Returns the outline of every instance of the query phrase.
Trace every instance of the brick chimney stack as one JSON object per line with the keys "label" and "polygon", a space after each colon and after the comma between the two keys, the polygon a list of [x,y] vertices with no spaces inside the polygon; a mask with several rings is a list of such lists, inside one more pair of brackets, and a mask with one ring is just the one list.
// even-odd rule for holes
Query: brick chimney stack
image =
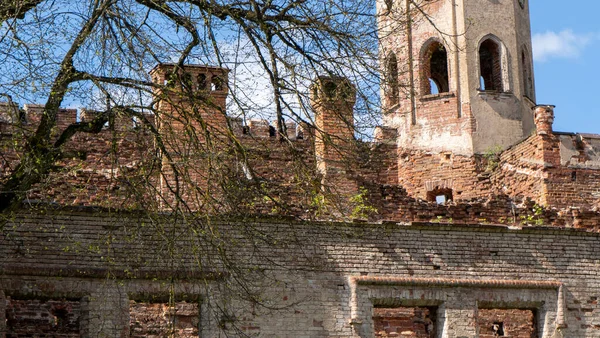
{"label": "brick chimney stack", "polygon": [[[156,86],[154,90],[156,125],[166,149],[162,159],[161,192],[166,208],[178,198],[182,198],[192,205],[198,199],[194,195],[199,187],[205,190],[210,183],[207,179],[210,165],[205,159],[208,153],[218,152],[222,143],[215,141],[226,140],[227,129],[226,100],[228,93],[228,70],[223,68],[199,65],[186,65],[179,67],[174,64],[160,64],[150,71],[150,75]],[[178,197],[171,192],[177,191]]]}
{"label": "brick chimney stack", "polygon": [[228,93],[228,76],[229,70],[224,68],[200,65],[185,65],[174,74],[175,64],[159,64],[150,71],[153,82],[161,86],[154,89],[154,94],[157,101],[157,110],[169,114],[177,120],[185,112],[187,117],[195,116],[197,112],[209,129],[217,129],[222,130],[227,127],[226,106],[226,100]]}
{"label": "brick chimney stack", "polygon": [[358,190],[356,183],[350,177],[353,167],[356,154],[356,146],[354,136],[353,108],[356,101],[356,89],[348,79],[333,77],[318,77],[310,89],[310,100],[315,116],[315,151],[317,167],[323,176],[323,185],[332,189],[339,193],[350,196],[356,194]]}
{"label": "brick chimney stack", "polygon": [[551,105],[538,105],[533,109],[535,109],[534,118],[534,123],[535,121],[537,135],[552,135],[552,127],[554,120],[554,110],[555,106]]}

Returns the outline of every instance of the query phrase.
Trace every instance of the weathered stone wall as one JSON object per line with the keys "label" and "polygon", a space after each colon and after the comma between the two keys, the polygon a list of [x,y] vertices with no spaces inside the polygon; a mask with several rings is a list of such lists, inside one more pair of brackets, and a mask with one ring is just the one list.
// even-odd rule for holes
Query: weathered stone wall
{"label": "weathered stone wall", "polygon": [[[438,337],[474,337],[485,332],[478,324],[480,309],[531,310],[539,337],[550,337],[559,329],[565,337],[600,337],[595,325],[600,315],[597,299],[599,234],[580,230],[540,227],[519,229],[500,226],[463,226],[442,224],[304,223],[284,219],[211,220],[210,229],[219,232],[220,250],[209,248],[200,223],[163,228],[148,219],[129,214],[98,214],[71,211],[63,214],[52,213],[23,215],[6,225],[2,236],[0,289],[10,299],[80,299],[83,303],[80,332],[95,332],[93,336],[126,336],[130,329],[130,300],[173,299],[200,299],[200,329],[204,336],[213,337],[221,329],[237,336],[234,330],[286,337],[372,337],[374,330],[373,308],[425,307],[435,308]],[[235,297],[239,289],[231,289],[239,282],[248,283],[257,297],[243,300]],[[175,238],[174,247],[159,238]],[[269,307],[263,307],[248,299],[256,299]]]}

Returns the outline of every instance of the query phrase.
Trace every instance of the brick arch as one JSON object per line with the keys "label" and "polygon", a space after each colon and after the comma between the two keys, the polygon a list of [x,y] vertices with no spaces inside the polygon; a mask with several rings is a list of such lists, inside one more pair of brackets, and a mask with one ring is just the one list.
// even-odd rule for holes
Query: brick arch
{"label": "brick arch", "polygon": [[422,46],[420,54],[420,73],[421,91],[422,95],[432,94],[431,82],[433,82],[437,87],[439,93],[449,92],[448,52],[442,42],[436,39],[430,39]]}
{"label": "brick arch", "polygon": [[493,35],[488,35],[482,38],[478,46],[478,53],[480,86],[480,90],[496,91],[501,92],[505,92],[510,90],[510,84],[508,80],[508,58],[506,48],[500,39]]}
{"label": "brick arch", "polygon": [[387,105],[391,107],[392,106],[399,104],[399,78],[398,63],[396,55],[394,52],[390,52],[387,56],[385,62],[385,73],[386,93],[386,97]]}

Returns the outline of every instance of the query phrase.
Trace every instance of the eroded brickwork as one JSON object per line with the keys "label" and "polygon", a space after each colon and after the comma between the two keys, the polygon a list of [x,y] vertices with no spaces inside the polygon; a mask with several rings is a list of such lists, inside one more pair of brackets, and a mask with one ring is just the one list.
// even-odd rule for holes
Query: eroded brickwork
{"label": "eroded brickwork", "polygon": [[435,309],[414,307],[412,308],[374,308],[374,316],[373,314],[375,338],[392,337],[436,338],[435,324],[436,320],[435,315]]}
{"label": "eroded brickwork", "polygon": [[435,199],[428,198],[428,194],[434,196],[445,189],[451,191],[453,201],[466,201],[490,196],[490,187],[489,174],[486,170],[485,161],[478,157],[467,157],[450,152],[436,153],[421,151],[400,150],[398,167],[399,183],[413,197],[435,202]]}
{"label": "eroded brickwork", "polygon": [[531,310],[507,309],[479,309],[477,322],[479,327],[479,338],[509,337],[514,338],[537,338],[535,312]]}
{"label": "eroded brickwork", "polygon": [[6,297],[6,338],[38,337],[43,333],[43,337],[60,338],[80,338],[80,328],[81,306],[79,301],[75,301],[55,299],[39,300],[41,299],[15,299],[10,297]]}
{"label": "eroded brickwork", "polygon": [[[598,233],[548,227],[528,227],[520,229],[499,226],[435,224],[301,222],[276,218],[228,220],[212,220],[210,230],[219,231],[229,265],[239,268],[249,280],[269,307],[265,308],[235,296],[232,280],[228,274],[210,276],[209,271],[223,271],[218,252],[203,250],[202,224],[171,228],[174,252],[164,248],[149,222],[135,214],[111,214],[78,211],[65,213],[27,213],[8,223],[2,238],[0,289],[8,296],[19,294],[21,299],[38,299],[52,294],[88,299],[82,309],[87,319],[81,322],[82,330],[116,338],[131,330],[131,299],[164,299],[171,293],[176,301],[195,296],[207,311],[202,313],[200,327],[204,336],[213,337],[224,330],[233,336],[237,328],[251,334],[318,337],[374,337],[373,308],[436,307],[437,328],[447,337],[476,337],[478,317],[482,309],[533,309],[539,337],[551,338],[559,324],[564,337],[587,338],[598,336],[594,325],[600,315],[596,294],[599,267],[597,263]],[[197,269],[200,256],[204,270]]]}
{"label": "eroded brickwork", "polygon": [[198,304],[183,302],[178,302],[172,305],[165,303],[153,303],[137,302],[132,300],[130,303],[130,337],[142,338],[143,337],[176,337],[187,338],[198,337],[200,317],[199,318]]}

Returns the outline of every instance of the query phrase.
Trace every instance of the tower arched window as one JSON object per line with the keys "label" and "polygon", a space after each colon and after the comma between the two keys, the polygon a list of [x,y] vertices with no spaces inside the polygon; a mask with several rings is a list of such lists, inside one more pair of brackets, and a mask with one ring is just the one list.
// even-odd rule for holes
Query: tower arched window
{"label": "tower arched window", "polygon": [[523,79],[522,79],[524,86],[524,96],[529,97],[527,98],[533,99],[533,77],[531,63],[529,60],[528,54],[524,48],[521,53],[521,59],[522,75]]}
{"label": "tower arched window", "polygon": [[386,77],[387,91],[386,95],[388,104],[390,107],[399,103],[399,79],[398,64],[396,56],[394,53],[390,53],[387,59],[386,64]]}
{"label": "tower arched window", "polygon": [[479,49],[479,59],[481,82],[481,90],[504,91],[505,87],[503,81],[503,72],[502,51],[500,43],[491,38],[488,38],[481,43]]}
{"label": "tower arched window", "polygon": [[449,80],[447,52],[445,47],[439,41],[433,41],[427,45],[422,54],[421,65],[422,63],[421,74],[422,91],[423,95],[449,92]]}

